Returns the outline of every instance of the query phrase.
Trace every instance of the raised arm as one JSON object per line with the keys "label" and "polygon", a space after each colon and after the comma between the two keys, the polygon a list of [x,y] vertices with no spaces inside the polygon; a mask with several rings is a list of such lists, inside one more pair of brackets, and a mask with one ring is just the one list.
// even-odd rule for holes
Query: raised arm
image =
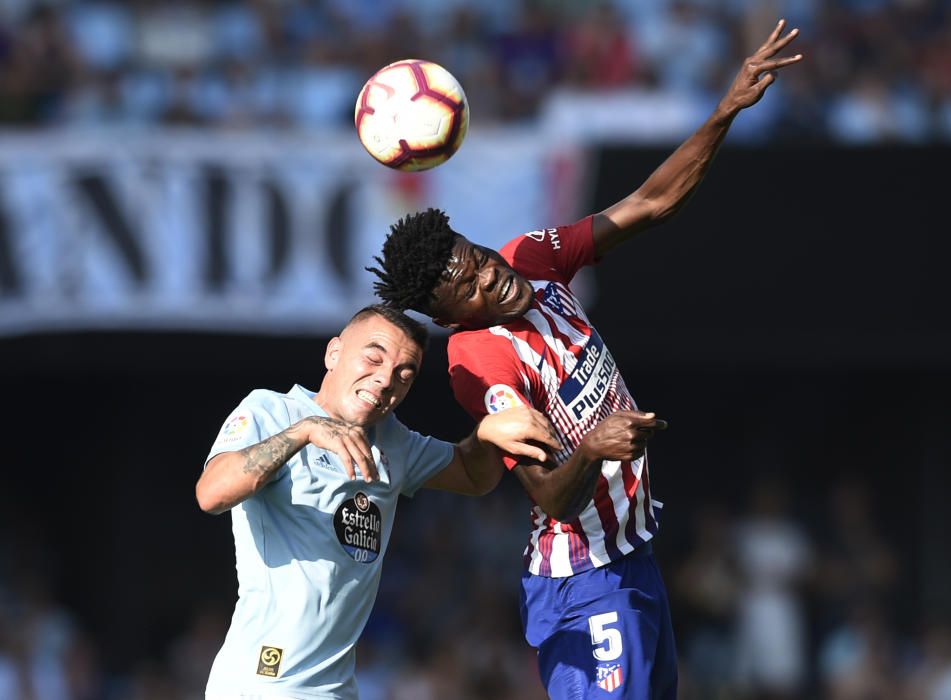
{"label": "raised arm", "polygon": [[521,404],[496,414],[485,416],[469,436],[457,444],[453,460],[442,471],[425,483],[426,487],[475,496],[483,495],[494,489],[504,473],[504,464],[499,450],[542,463],[548,460],[546,447],[554,451],[560,450],[560,444],[548,420],[539,411]]}
{"label": "raised arm", "polygon": [[196,498],[201,509],[212,514],[220,514],[249,498],[266,485],[283,465],[306,445],[311,444],[335,452],[343,463],[351,479],[356,478],[355,464],[367,482],[378,477],[368,441],[362,429],[334,419],[312,416],[297,422],[283,431],[241,450],[220,453],[209,461],[196,485]]}
{"label": "raised arm", "polygon": [[799,34],[797,28],[782,36],[786,21],[781,19],[769,37],[744,63],[730,87],[714,111],[701,127],[683,143],[629,196],[594,216],[593,231],[595,254],[600,257],[618,244],[639,233],[668,219],[680,210],[703,179],[734,119],[741,110],[756,104],[775,79],[774,71],[802,60],[801,54],[785,58],[773,58]]}
{"label": "raised arm", "polygon": [[651,413],[636,411],[619,411],[606,418],[585,435],[577,449],[565,462],[554,468],[528,460],[521,462],[513,471],[534,501],[550,516],[563,522],[575,519],[592,499],[603,459],[628,461],[636,459],[642,455],[653,432],[667,428],[667,423]]}

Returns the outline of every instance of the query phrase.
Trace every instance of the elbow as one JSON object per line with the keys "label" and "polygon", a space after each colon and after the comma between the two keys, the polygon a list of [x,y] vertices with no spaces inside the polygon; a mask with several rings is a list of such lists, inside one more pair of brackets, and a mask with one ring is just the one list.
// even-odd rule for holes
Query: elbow
{"label": "elbow", "polygon": [[579,517],[587,504],[591,501],[591,495],[564,490],[548,493],[543,502],[537,501],[544,511],[551,517],[561,522],[571,522]]}
{"label": "elbow", "polygon": [[579,516],[582,509],[573,507],[568,499],[558,494],[536,494],[532,495],[536,503],[549,517],[560,522],[569,522]]}
{"label": "elbow", "polygon": [[485,482],[474,485],[470,495],[478,497],[487,495],[493,491],[499,483],[499,479],[489,482]]}
{"label": "elbow", "polygon": [[570,522],[579,517],[583,509],[569,504],[557,504],[544,511],[550,515],[549,516],[558,521],[565,523]]}
{"label": "elbow", "polygon": [[225,502],[222,494],[216,492],[216,490],[203,480],[199,480],[196,485],[195,492],[196,500],[200,509],[204,512],[213,515],[218,515],[230,509],[231,505]]}
{"label": "elbow", "polygon": [[502,477],[503,472],[500,468],[498,471],[494,472],[490,475],[483,475],[477,480],[473,479],[468,490],[468,495],[479,497],[484,496],[492,492],[500,482]]}

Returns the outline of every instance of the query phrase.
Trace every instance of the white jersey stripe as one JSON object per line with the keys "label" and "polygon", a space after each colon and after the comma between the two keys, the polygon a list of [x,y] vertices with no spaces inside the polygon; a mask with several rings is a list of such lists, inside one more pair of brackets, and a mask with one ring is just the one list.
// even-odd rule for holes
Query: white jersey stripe
{"label": "white jersey stripe", "polygon": [[499,326],[490,328],[490,332],[508,338],[521,361],[537,369],[547,391],[552,391],[557,393],[558,381],[557,371],[545,360],[525,341],[512,335],[508,330]]}
{"label": "white jersey stripe", "polygon": [[552,549],[550,557],[550,564],[552,572],[558,571],[571,570],[570,562],[569,541],[569,535],[562,530],[562,523],[556,522],[554,528],[554,536],[551,541],[551,545]]}
{"label": "white jersey stripe", "polygon": [[554,352],[556,356],[566,360],[564,369],[568,374],[572,371],[577,360],[571,355],[561,339],[555,335],[553,328],[552,319],[547,316],[537,309],[532,309],[524,315],[525,320],[529,321],[536,328],[548,347]]}
{"label": "white jersey stripe", "polygon": [[645,541],[651,538],[652,534],[646,529],[646,520],[644,503],[645,499],[643,480],[639,480],[635,494],[636,500],[636,504],[632,509],[635,516],[635,530],[638,537]]}
{"label": "white jersey stripe", "polygon": [[[582,332],[559,315],[553,315],[552,319],[561,334],[568,338],[572,344],[577,345],[589,337],[588,335]],[[573,370],[573,365],[577,362],[577,358],[570,356],[573,361],[571,368],[566,367],[569,373]]]}
{"label": "white jersey stripe", "polygon": [[[605,546],[604,531],[597,508],[593,507],[586,507],[578,518],[588,539],[589,557],[594,566],[599,567],[610,562],[610,557]],[[552,575],[556,575],[553,570]]]}
{"label": "white jersey stripe", "polygon": [[628,541],[625,535],[625,531],[630,509],[630,503],[625,488],[624,480],[621,471],[621,461],[605,461],[601,471],[608,479],[609,493],[616,518],[619,526],[615,538],[615,543],[618,549],[625,553],[633,549],[633,544]]}
{"label": "white jersey stripe", "polygon": [[536,575],[539,573],[541,564],[543,557],[540,551],[539,544],[539,537],[544,528],[544,523],[547,517],[542,509],[537,505],[532,508],[532,519],[533,529],[530,537],[530,541],[529,545],[526,549],[526,555],[531,548],[531,553],[529,570]]}

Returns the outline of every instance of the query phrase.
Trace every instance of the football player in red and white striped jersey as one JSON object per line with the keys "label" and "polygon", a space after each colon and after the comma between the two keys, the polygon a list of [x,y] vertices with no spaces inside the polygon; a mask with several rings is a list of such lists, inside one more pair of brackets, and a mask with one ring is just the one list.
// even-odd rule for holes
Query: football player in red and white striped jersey
{"label": "football player in red and white striped jersey", "polygon": [[446,213],[435,209],[405,217],[393,226],[378,258],[376,291],[386,303],[430,315],[435,323],[454,329],[448,345],[451,385],[459,403],[476,418],[519,404],[528,404],[547,415],[562,442],[553,467],[511,456],[505,462],[531,497],[531,532],[525,552],[526,571],[522,583],[522,615],[527,640],[538,649],[541,675],[552,698],[596,697],[620,689],[619,698],[676,698],[676,655],[666,593],[649,543],[657,531],[660,503],[652,499],[645,447],[654,432],[667,426],[660,417],[638,410],[606,346],[568,286],[579,268],[596,262],[619,243],[674,216],[702,180],[737,113],[759,101],[779,69],[802,60],[800,56],[774,57],[799,34],[796,28],[784,34],[781,20],[763,45],[749,58],[711,116],[628,197],[599,213],[567,226],[536,230],[513,239],[498,252],[478,245],[450,228]]}

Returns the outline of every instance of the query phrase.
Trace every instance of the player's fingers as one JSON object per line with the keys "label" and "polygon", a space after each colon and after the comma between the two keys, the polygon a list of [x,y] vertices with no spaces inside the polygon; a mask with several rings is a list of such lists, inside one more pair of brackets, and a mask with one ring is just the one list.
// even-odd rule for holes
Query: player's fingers
{"label": "player's fingers", "polygon": [[561,448],[561,444],[551,424],[546,419],[542,422],[540,421],[535,427],[532,435],[528,438],[542,443],[553,449],[557,450]]}
{"label": "player's fingers", "polygon": [[771,33],[767,43],[772,43],[778,38],[785,27],[786,23],[785,17],[778,20],[776,25]]}
{"label": "player's fingers", "polygon": [[365,433],[362,428],[355,427],[351,427],[347,434],[347,437],[353,447],[359,454],[372,462],[372,449],[369,441]]}
{"label": "player's fingers", "polygon": [[769,50],[772,44],[777,40],[784,28],[786,23],[785,19],[780,19],[765,42],[757,49],[756,53],[758,54]]}
{"label": "player's fingers", "polygon": [[636,421],[652,420],[657,415],[653,412],[646,412],[639,410],[618,410],[613,415],[627,420]]}
{"label": "player's fingers", "polygon": [[803,56],[802,54],[797,54],[793,56],[765,61],[760,65],[760,71],[763,72],[773,71],[791,64],[796,63],[802,60]]}
{"label": "player's fingers", "polygon": [[648,419],[638,419],[632,420],[632,425],[637,431],[658,430],[665,430],[668,425],[667,421],[657,418],[652,418]]}
{"label": "player's fingers", "polygon": [[341,442],[339,442],[333,447],[327,448],[336,454],[340,461],[347,476],[351,480],[355,480],[356,476],[353,461],[349,452]]}
{"label": "player's fingers", "polygon": [[543,450],[536,446],[528,443],[516,441],[507,446],[505,451],[513,455],[528,457],[543,462],[547,460],[547,453]]}
{"label": "player's fingers", "polygon": [[760,52],[765,56],[774,56],[788,46],[791,41],[799,35],[799,29],[790,29],[786,36],[782,37],[777,34],[768,41],[764,47],[765,50]]}
{"label": "player's fingers", "polygon": [[636,427],[650,425],[657,420],[655,412],[649,412],[633,411],[629,413],[629,419],[632,425]]}
{"label": "player's fingers", "polygon": [[360,434],[349,433],[344,439],[344,441],[352,459],[363,476],[364,481],[369,482],[376,480],[378,477],[375,462],[372,457],[372,453],[365,441],[360,439]]}

